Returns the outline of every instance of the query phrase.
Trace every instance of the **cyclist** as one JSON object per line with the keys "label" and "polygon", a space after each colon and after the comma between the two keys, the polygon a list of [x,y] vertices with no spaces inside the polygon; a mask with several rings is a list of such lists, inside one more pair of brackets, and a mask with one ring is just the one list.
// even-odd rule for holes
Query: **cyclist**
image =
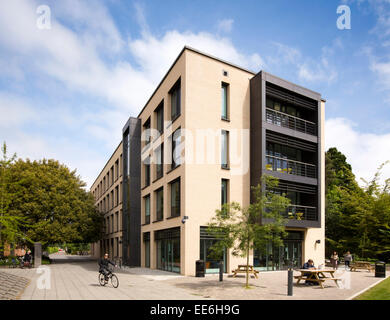
{"label": "cyclist", "polygon": [[108,275],[110,274],[110,270],[108,268],[109,263],[110,264],[117,268],[117,265],[109,259],[109,257],[108,253],[106,253],[103,258],[99,260],[99,273],[100,273],[104,274],[105,278],[105,281],[108,281]]}

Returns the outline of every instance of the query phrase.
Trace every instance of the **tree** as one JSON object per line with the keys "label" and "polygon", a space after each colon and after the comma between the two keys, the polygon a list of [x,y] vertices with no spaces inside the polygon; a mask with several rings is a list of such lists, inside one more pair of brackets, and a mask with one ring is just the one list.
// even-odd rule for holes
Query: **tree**
{"label": "tree", "polygon": [[8,192],[10,196],[8,211],[11,215],[21,218],[29,226],[22,229],[28,239],[34,242],[40,242],[44,244],[69,242],[74,243],[80,243],[93,242],[99,239],[102,223],[102,218],[95,208],[92,194],[83,189],[86,184],[80,180],[75,171],[71,171],[64,165],[55,160],[46,160],[32,161],[19,159],[12,164],[9,169],[9,179]]}
{"label": "tree", "polygon": [[233,256],[240,256],[246,259],[247,270],[245,287],[249,289],[249,275],[248,271],[250,251],[256,248],[261,250],[265,250],[267,244],[271,243],[276,246],[281,246],[283,242],[282,238],[286,235],[285,228],[286,221],[283,217],[283,213],[285,213],[291,201],[284,196],[273,192],[278,185],[278,180],[270,176],[264,175],[259,183],[256,187],[252,187],[253,197],[253,201],[247,208],[243,208],[239,203],[235,202],[224,204],[221,209],[216,210],[216,214],[208,225],[208,232],[218,239],[218,240],[211,249],[213,256],[220,256],[224,249],[232,249]]}
{"label": "tree", "polygon": [[17,242],[19,240],[25,238],[21,230],[21,226],[23,225],[23,220],[19,217],[14,215],[9,212],[9,207],[11,200],[10,195],[8,191],[9,187],[10,168],[15,160],[17,155],[15,154],[8,158],[7,153],[7,146],[5,141],[1,149],[2,154],[2,158],[0,161],[0,247],[3,251],[5,243],[9,244]]}

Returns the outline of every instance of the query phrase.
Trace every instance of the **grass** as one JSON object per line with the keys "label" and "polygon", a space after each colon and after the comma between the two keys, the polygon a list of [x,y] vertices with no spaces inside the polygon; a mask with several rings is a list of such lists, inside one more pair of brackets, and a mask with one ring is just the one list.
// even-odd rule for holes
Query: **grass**
{"label": "grass", "polygon": [[387,278],[387,279],[355,298],[355,300],[390,300],[390,278]]}

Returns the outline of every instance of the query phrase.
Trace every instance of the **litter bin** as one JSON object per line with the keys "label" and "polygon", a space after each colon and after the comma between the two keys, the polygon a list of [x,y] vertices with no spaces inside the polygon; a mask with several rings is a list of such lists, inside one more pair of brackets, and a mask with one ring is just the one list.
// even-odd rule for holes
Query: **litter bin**
{"label": "litter bin", "polygon": [[205,277],[205,262],[202,260],[197,260],[196,263],[196,277]]}
{"label": "litter bin", "polygon": [[375,277],[379,277],[384,278],[386,277],[386,266],[385,262],[379,261],[378,260],[375,264]]}

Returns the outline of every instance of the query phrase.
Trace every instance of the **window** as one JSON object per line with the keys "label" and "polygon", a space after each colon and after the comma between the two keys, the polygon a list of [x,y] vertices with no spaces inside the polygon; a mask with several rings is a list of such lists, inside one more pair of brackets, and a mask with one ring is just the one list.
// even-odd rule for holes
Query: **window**
{"label": "window", "polygon": [[120,187],[116,186],[115,191],[115,198],[116,196],[115,200],[115,204],[116,206],[119,205],[119,188]]}
{"label": "window", "polygon": [[145,159],[144,163],[145,175],[145,186],[149,186],[150,184],[150,157],[147,157],[149,158]]}
{"label": "window", "polygon": [[163,165],[164,161],[163,159],[164,147],[162,143],[156,150],[155,152],[156,162],[156,179],[158,179],[162,177],[163,175]]}
{"label": "window", "polygon": [[147,232],[143,234],[143,237],[145,249],[145,266],[146,268],[150,268],[150,232]]}
{"label": "window", "polygon": [[116,232],[119,232],[119,216],[117,211],[115,215],[116,223]]}
{"label": "window", "polygon": [[163,188],[159,188],[155,193],[156,205],[156,221],[160,221],[163,220]]}
{"label": "window", "polygon": [[221,205],[228,203],[228,180],[226,179],[222,179],[221,188]]}
{"label": "window", "polygon": [[164,128],[164,105],[163,100],[158,107],[157,107],[155,111],[156,119],[156,128],[162,135]]}
{"label": "window", "polygon": [[180,216],[180,179],[176,180],[170,184],[171,190],[171,217],[175,217]]}
{"label": "window", "polygon": [[221,137],[221,167],[227,169],[229,166],[229,156],[228,158],[229,150],[228,146],[229,142],[229,132],[224,130],[222,130]]}
{"label": "window", "polygon": [[145,224],[149,224],[150,222],[150,195],[149,195],[145,197],[144,198],[144,208],[145,220]]}
{"label": "window", "polygon": [[115,180],[117,180],[119,176],[119,159],[117,159],[115,163]]}
{"label": "window", "polygon": [[180,129],[178,129],[172,134],[171,139],[172,150],[171,161],[171,169],[173,169],[180,165],[181,163],[181,143],[180,145],[181,139],[181,133]]}
{"label": "window", "polygon": [[145,138],[145,146],[147,146],[151,141],[151,133],[150,117],[146,120],[146,121],[143,126],[143,131],[145,132],[143,137]]}
{"label": "window", "polygon": [[224,83],[222,83],[221,88],[221,98],[222,103],[221,108],[222,106],[221,115],[222,119],[226,119],[226,121],[229,117],[228,116],[228,84]]}
{"label": "window", "polygon": [[181,87],[180,78],[178,81],[171,90],[170,92],[171,104],[171,120],[173,120],[177,118],[180,115],[181,111]]}

